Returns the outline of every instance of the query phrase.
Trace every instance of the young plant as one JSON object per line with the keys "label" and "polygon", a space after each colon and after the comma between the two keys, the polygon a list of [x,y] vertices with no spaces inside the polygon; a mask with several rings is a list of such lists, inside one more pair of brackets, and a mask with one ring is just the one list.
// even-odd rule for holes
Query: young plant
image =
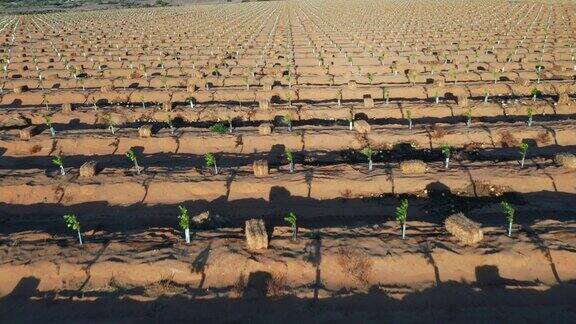
{"label": "young plant", "polygon": [[221,123],[217,123],[213,125],[210,128],[211,131],[218,134],[224,134],[228,132],[228,128],[223,124]]}
{"label": "young plant", "polygon": [[466,121],[466,126],[469,127],[471,126],[472,120],[472,110],[469,106],[465,113]]}
{"label": "young plant", "polygon": [[537,98],[537,97],[541,95],[541,93],[535,86],[531,91],[533,101],[535,102]]}
{"label": "young plant", "polygon": [[448,145],[444,144],[441,149],[443,155],[445,160],[444,159],[445,168],[447,169],[449,168],[449,164],[451,153],[450,147]]}
{"label": "young plant", "polygon": [[170,129],[170,132],[173,137],[175,130],[175,129],[173,125],[173,120],[170,113],[167,114],[166,122],[168,125]]}
{"label": "young plant", "polygon": [[294,159],[292,151],[290,149],[286,148],[285,151],[286,157],[289,163],[290,173],[293,173],[294,171]]}
{"label": "young plant", "polygon": [[288,129],[290,133],[292,130],[292,123],[291,118],[289,114],[287,114],[282,117],[282,122],[288,126]]}
{"label": "young plant", "polygon": [[352,111],[350,111],[350,113],[347,119],[349,123],[349,130],[353,130],[354,126],[354,115]]}
{"label": "young plant", "polygon": [[217,174],[218,174],[218,168],[216,158],[214,154],[212,153],[206,153],[204,157],[205,159],[206,166],[210,168],[211,167],[215,168],[214,169],[214,173]]}
{"label": "young plant", "polygon": [[515,209],[507,202],[502,200],[501,205],[502,207],[506,216],[506,219],[508,223],[508,235],[510,238],[512,231],[512,227],[514,219],[515,211]]}
{"label": "young plant", "polygon": [[533,122],[533,115],[534,111],[532,107],[528,107],[527,110],[528,121],[527,122],[527,123],[530,128]]}
{"label": "young plant", "polygon": [[366,146],[361,152],[368,160],[368,170],[371,171],[372,171],[373,167],[373,160],[372,162],[373,151],[371,147],[370,146]]}
{"label": "young plant", "polygon": [[529,147],[527,143],[522,142],[521,144],[520,142],[519,152],[521,155],[521,168],[523,168],[525,163],[525,158]]}
{"label": "young plant", "polygon": [[489,92],[485,90],[484,92],[485,94],[484,99],[484,103],[488,103],[489,97]]}
{"label": "young plant", "polygon": [[408,204],[408,200],[406,199],[402,199],[400,204],[401,205],[397,207],[395,212],[396,220],[401,226],[402,228],[402,239],[406,238],[405,237],[405,233],[407,216]]}
{"label": "young plant", "polygon": [[439,95],[438,91],[436,91],[434,92],[435,102],[437,104],[439,104],[440,98],[439,100]]}
{"label": "young plant", "polygon": [[283,219],[290,225],[292,232],[292,240],[296,240],[297,238],[298,229],[297,224],[297,216],[292,212],[291,212]]}
{"label": "young plant", "polygon": [[52,160],[53,164],[59,167],[61,175],[65,176],[65,170],[63,166],[63,159],[61,155],[60,154],[56,154]]}
{"label": "young plant", "polygon": [[387,104],[389,104],[390,96],[389,90],[385,88],[384,87],[383,93],[386,105]]}
{"label": "young plant", "polygon": [[194,104],[195,98],[191,96],[187,98],[186,101],[187,102],[190,104],[190,108],[194,109],[192,108],[194,108]]}
{"label": "young plant", "polygon": [[179,212],[179,217],[178,215],[179,225],[184,231],[186,243],[189,244],[190,242],[189,220],[189,215],[187,210],[185,206],[180,205],[178,206]]}
{"label": "young plant", "polygon": [[411,116],[411,112],[412,111],[408,110],[406,112],[406,118],[408,121],[410,131],[411,130],[413,125]]}
{"label": "young plant", "polygon": [[50,132],[52,137],[55,137],[56,133],[54,128],[52,124],[52,120],[50,116],[44,116],[45,125],[49,128]]}
{"label": "young plant", "polygon": [[78,236],[80,246],[81,245],[83,244],[82,237],[80,230],[80,224],[75,214],[67,214],[63,216],[63,217],[66,223],[67,227],[74,231],[76,231]]}
{"label": "young plant", "polygon": [[111,132],[113,136],[115,133],[114,122],[112,116],[109,114],[105,115],[104,114],[104,119],[105,119],[107,126],[108,124],[108,128]]}
{"label": "young plant", "polygon": [[129,149],[126,153],[126,157],[134,164],[134,168],[136,169],[137,174],[140,174],[140,166],[139,168],[137,157],[135,153],[132,149]]}

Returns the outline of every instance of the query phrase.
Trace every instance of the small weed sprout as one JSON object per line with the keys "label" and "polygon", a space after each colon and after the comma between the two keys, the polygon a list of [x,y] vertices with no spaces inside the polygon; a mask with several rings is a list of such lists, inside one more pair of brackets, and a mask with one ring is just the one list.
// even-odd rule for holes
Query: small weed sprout
{"label": "small weed sprout", "polygon": [[508,225],[508,235],[510,238],[512,231],[512,227],[514,219],[515,211],[515,209],[507,202],[502,200],[501,205],[504,211]]}
{"label": "small weed sprout", "polygon": [[527,155],[528,147],[529,147],[527,143],[523,142],[520,144],[519,151],[519,152],[521,156],[521,168],[524,168],[526,153]]}
{"label": "small weed sprout", "polygon": [[52,123],[52,118],[49,116],[44,116],[45,125],[49,128],[50,132],[52,137],[55,137],[56,133]]}
{"label": "small weed sprout", "polygon": [[213,125],[210,128],[211,131],[218,134],[224,134],[228,132],[228,128],[223,124],[221,123],[217,123]]}
{"label": "small weed sprout", "polygon": [[137,157],[135,153],[132,149],[129,149],[126,153],[126,157],[134,164],[134,168],[136,169],[137,174],[140,174],[140,166],[139,168]]}
{"label": "small weed sprout", "polygon": [[289,163],[290,173],[293,173],[294,171],[294,159],[292,151],[290,149],[286,148],[285,151],[286,157]]}
{"label": "small weed sprout", "polygon": [[527,124],[530,128],[532,125],[533,121],[533,117],[534,109],[532,107],[528,107],[527,109],[527,113],[528,119]]}
{"label": "small weed sprout", "polygon": [[63,217],[66,223],[67,227],[74,231],[76,231],[78,236],[80,246],[81,245],[83,244],[82,237],[80,230],[80,224],[75,214],[67,214],[63,216]]}
{"label": "small weed sprout", "polygon": [[214,154],[212,153],[206,153],[205,156],[204,155],[206,165],[208,168],[213,167],[214,169],[214,173],[217,174],[218,174],[218,168],[216,158]]}
{"label": "small weed sprout", "polygon": [[371,171],[372,171],[373,167],[373,160],[372,162],[373,153],[374,153],[371,147],[369,146],[368,146],[363,149],[362,149],[361,153],[368,159],[368,170]]}
{"label": "small weed sprout", "polygon": [[411,131],[413,124],[411,116],[411,112],[412,111],[408,110],[406,112],[406,118],[408,121],[409,128]]}
{"label": "small weed sprout", "polygon": [[489,97],[489,93],[486,89],[484,92],[484,103],[488,103]]}
{"label": "small weed sprout", "polygon": [[446,144],[444,144],[441,149],[442,153],[444,157],[444,162],[446,170],[447,169],[449,168],[449,164],[451,155],[451,151],[450,147]]}
{"label": "small weed sprout", "polygon": [[61,155],[59,154],[56,154],[52,160],[53,164],[59,167],[61,175],[65,176],[65,170],[63,164],[63,159]]}
{"label": "small weed sprout", "polygon": [[406,199],[402,199],[401,202],[400,206],[396,208],[395,214],[396,216],[396,221],[401,225],[402,229],[402,239],[406,238],[405,237],[405,233],[407,216],[408,204],[408,200]]}
{"label": "small weed sprout", "polygon": [[178,215],[179,225],[183,231],[184,229],[186,243],[189,244],[190,242],[189,220],[189,216],[188,211],[185,206],[180,205],[178,206],[179,212],[179,217]]}
{"label": "small weed sprout", "polygon": [[289,114],[287,114],[282,117],[282,122],[286,125],[288,126],[288,131],[291,132],[292,130],[292,123],[291,118]]}
{"label": "small weed sprout", "polygon": [[469,127],[471,126],[472,122],[472,110],[469,106],[465,113],[466,121],[466,126]]}
{"label": "small weed sprout", "polygon": [[291,212],[283,219],[290,225],[292,232],[292,240],[296,240],[297,238],[298,229],[297,224],[297,216],[292,212]]}

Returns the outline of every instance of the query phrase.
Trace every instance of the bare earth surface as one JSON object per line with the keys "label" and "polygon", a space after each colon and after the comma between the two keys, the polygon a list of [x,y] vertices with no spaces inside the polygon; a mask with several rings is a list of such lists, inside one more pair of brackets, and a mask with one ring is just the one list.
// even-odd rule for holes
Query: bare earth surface
{"label": "bare earth surface", "polygon": [[[17,15],[10,11],[0,11],[0,323],[141,323],[158,322],[291,323],[295,322],[346,323],[573,323],[576,316],[576,57],[576,4],[568,1],[371,1],[264,1],[190,6],[183,0],[175,7],[73,11]],[[460,212],[483,228],[482,241],[466,246],[444,228],[446,218]],[[245,220],[264,219],[269,247],[255,251],[248,249],[245,237]],[[178,220],[179,206],[188,208],[193,239],[186,245]],[[80,222],[83,246],[62,219],[64,214],[74,214]],[[396,212],[402,198],[409,202],[404,240]],[[501,202],[509,202],[515,211],[511,236]],[[297,215],[298,239],[283,218],[291,212]],[[95,162],[94,174],[83,174],[89,161]],[[79,9],[94,9],[94,2],[84,1]],[[139,167],[126,155],[132,152]],[[209,164],[211,153],[217,165]]]}

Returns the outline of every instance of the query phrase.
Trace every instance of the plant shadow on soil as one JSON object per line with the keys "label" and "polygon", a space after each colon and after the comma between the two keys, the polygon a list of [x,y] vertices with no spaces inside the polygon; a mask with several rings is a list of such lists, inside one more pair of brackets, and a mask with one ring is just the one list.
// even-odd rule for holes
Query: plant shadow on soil
{"label": "plant shadow on soil", "polygon": [[[272,273],[260,271],[250,273],[246,281],[240,288],[231,286],[211,290],[190,288],[189,286],[172,286],[166,282],[156,298],[140,299],[129,296],[146,296],[146,287],[116,288],[105,291],[91,291],[67,290],[43,292],[38,291],[39,279],[34,277],[24,277],[10,294],[0,299],[0,318],[11,323],[28,322],[38,320],[51,322],[86,321],[99,321],[114,322],[137,321],[152,322],[169,320],[199,322],[209,320],[213,322],[266,322],[273,321],[283,323],[305,320],[315,322],[380,322],[384,320],[393,322],[460,323],[464,321],[483,322],[509,322],[520,321],[570,323],[576,315],[576,303],[573,298],[576,293],[576,282],[563,282],[544,290],[538,281],[520,281],[501,277],[496,266],[485,265],[476,267],[476,282],[442,282],[432,287],[408,292],[404,286],[373,285],[366,292],[349,289],[338,291],[326,291],[330,297],[320,298],[296,297],[288,288],[280,295],[269,295]],[[402,298],[392,297],[400,291],[405,291]],[[234,290],[239,298],[230,298]],[[308,286],[303,289],[315,289]]]}
{"label": "plant shadow on soil", "polygon": [[[201,200],[185,201],[174,204],[149,205],[142,203],[125,206],[111,206],[106,202],[93,202],[70,205],[66,205],[62,203],[52,204],[17,205],[8,203],[0,203],[0,234],[8,234],[23,231],[44,231],[55,236],[68,232],[62,221],[62,214],[75,213],[81,220],[84,231],[99,230],[114,232],[139,231],[154,227],[177,226],[176,217],[178,206],[184,204],[192,215],[208,211],[225,216],[226,221],[223,227],[243,227],[244,221],[251,218],[262,217],[268,225],[274,226],[284,224],[283,215],[290,211],[298,214],[300,226],[311,229],[342,226],[350,228],[375,225],[391,220],[399,201],[398,197],[392,194],[370,197],[343,197],[332,199],[319,199],[293,195],[283,186],[273,186],[270,190],[268,199],[257,198],[229,200],[225,194],[212,201]],[[490,196],[488,188],[473,186],[468,189],[469,193],[460,195],[451,192],[449,187],[440,182],[433,182],[426,187],[428,197],[408,196],[410,203],[410,221],[420,221],[442,226],[446,217],[457,212],[464,212],[473,220],[487,226],[503,226],[504,218],[499,206],[501,200],[506,200],[518,206],[536,206],[540,209],[522,211],[518,213],[517,222],[524,225],[530,225],[542,219],[551,219],[560,221],[573,220],[572,210],[576,207],[576,198],[574,194],[546,191],[527,193],[504,193],[500,196]],[[495,206],[496,210],[474,214],[476,210],[487,206]],[[550,210],[545,215],[542,214],[542,209]]]}

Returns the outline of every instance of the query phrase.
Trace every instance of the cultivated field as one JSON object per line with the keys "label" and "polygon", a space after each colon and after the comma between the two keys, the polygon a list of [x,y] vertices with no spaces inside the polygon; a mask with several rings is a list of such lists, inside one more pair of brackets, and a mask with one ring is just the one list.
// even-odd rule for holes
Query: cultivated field
{"label": "cultivated field", "polygon": [[0,16],[0,321],[176,321],[459,322],[570,322],[576,317],[576,101],[576,4],[568,2],[478,0],[310,1],[261,2]]}

